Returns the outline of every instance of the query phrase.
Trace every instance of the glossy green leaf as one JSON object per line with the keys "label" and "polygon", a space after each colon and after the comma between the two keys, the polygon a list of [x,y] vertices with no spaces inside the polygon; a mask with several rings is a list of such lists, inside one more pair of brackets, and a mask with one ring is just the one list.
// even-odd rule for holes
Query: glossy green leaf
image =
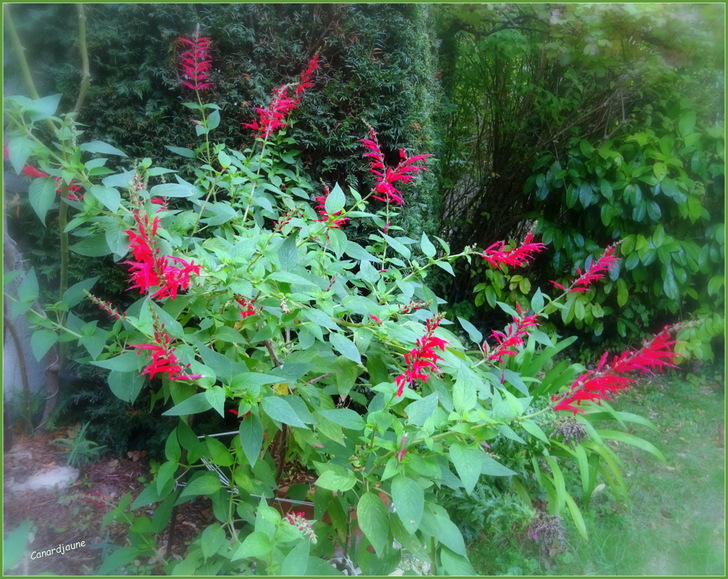
{"label": "glossy green leaf", "polygon": [[35,178],[31,183],[29,189],[29,201],[31,206],[44,226],[45,226],[46,217],[47,213],[56,201],[57,193],[57,185],[51,177]]}

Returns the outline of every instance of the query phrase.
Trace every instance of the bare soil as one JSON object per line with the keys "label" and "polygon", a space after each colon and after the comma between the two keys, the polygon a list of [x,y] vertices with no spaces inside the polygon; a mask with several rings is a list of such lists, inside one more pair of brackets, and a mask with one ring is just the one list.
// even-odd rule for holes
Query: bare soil
{"label": "bare soil", "polygon": [[[28,519],[34,522],[26,551],[17,567],[7,571],[7,575],[95,575],[102,561],[103,553],[128,544],[127,528],[114,523],[105,527],[101,526],[104,517],[127,492],[136,497],[151,478],[147,459],[138,453],[131,453],[124,459],[110,458],[81,468],[81,473],[76,483],[66,489],[44,490],[11,490],[9,483],[22,481],[53,467],[65,465],[66,457],[62,450],[50,443],[55,439],[67,436],[65,430],[28,437],[16,438],[12,447],[4,453],[3,527],[5,536]],[[203,498],[180,505],[177,512],[174,541],[170,551],[173,558],[182,558],[189,544],[212,520],[212,511],[207,500]],[[57,546],[77,543],[85,540],[85,546],[62,554],[38,557],[37,553]],[[158,548],[166,550],[167,533],[163,533]]]}

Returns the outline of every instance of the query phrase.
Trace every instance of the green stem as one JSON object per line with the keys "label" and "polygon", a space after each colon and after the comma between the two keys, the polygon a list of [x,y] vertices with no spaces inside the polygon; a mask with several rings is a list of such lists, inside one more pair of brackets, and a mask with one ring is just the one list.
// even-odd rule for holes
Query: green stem
{"label": "green stem", "polygon": [[87,41],[86,30],[86,17],[83,4],[77,4],[77,9],[79,20],[79,46],[82,64],[82,79],[77,100],[73,110],[74,114],[80,111],[90,84],[91,77],[90,72]]}

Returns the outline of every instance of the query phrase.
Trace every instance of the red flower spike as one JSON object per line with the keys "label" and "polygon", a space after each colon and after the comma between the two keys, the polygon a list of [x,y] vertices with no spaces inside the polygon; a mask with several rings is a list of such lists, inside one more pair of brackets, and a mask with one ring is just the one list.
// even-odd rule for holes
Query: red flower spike
{"label": "red flower spike", "polygon": [[625,352],[608,363],[608,352],[603,355],[594,371],[590,371],[580,376],[575,380],[567,393],[552,396],[555,410],[568,410],[576,413],[585,411],[579,407],[583,400],[598,402],[603,399],[611,399],[614,394],[629,387],[634,380],[621,374],[637,371],[643,374],[669,367],[675,367],[674,361],[677,355],[671,348],[677,342],[670,337],[671,332],[677,330],[678,326],[665,328],[650,340],[646,342],[640,350]]}
{"label": "red flower spike", "polygon": [[445,349],[446,341],[433,335],[441,320],[441,316],[437,316],[426,321],[426,331],[424,336],[416,341],[416,347],[406,354],[404,356],[407,367],[404,373],[395,378],[395,382],[398,387],[397,392],[397,396],[402,396],[404,392],[405,387],[412,384],[416,380],[427,381],[429,375],[427,371],[438,371],[437,362],[442,359],[433,349],[438,347],[442,352]]}
{"label": "red flower spike", "polygon": [[424,163],[431,154],[423,154],[407,157],[405,150],[400,150],[401,162],[394,168],[386,167],[383,153],[378,142],[377,135],[373,128],[370,128],[370,139],[361,139],[363,146],[370,151],[362,155],[370,160],[370,172],[378,180],[373,191],[379,195],[373,195],[373,198],[386,203],[394,203],[400,207],[404,204],[401,192],[391,184],[399,181],[406,183],[413,182],[419,171],[426,170],[425,165],[414,165],[420,161]]}
{"label": "red flower spike", "polygon": [[495,339],[498,344],[492,352],[491,352],[487,342],[483,342],[483,349],[488,359],[499,363],[503,362],[505,358],[516,355],[518,352],[515,348],[524,344],[524,339],[529,335],[529,328],[538,326],[539,314],[534,314],[524,317],[520,304],[516,304],[519,316],[512,316],[513,322],[506,327],[505,332],[492,331],[491,337]]}
{"label": "red flower spike", "polygon": [[257,108],[253,109],[258,113],[258,119],[250,123],[245,123],[241,125],[258,133],[260,137],[266,139],[279,129],[287,125],[286,118],[288,114],[297,108],[306,89],[313,86],[312,78],[313,74],[318,68],[318,55],[315,55],[310,61],[306,70],[301,75],[295,90],[295,99],[288,96],[288,85],[282,85],[272,90],[272,98],[267,108]]}
{"label": "red flower spike", "polygon": [[129,230],[124,231],[130,239],[129,247],[133,256],[133,260],[122,262],[130,266],[130,274],[133,284],[130,289],[139,288],[141,293],[149,293],[154,286],[159,288],[150,296],[154,299],[161,299],[167,297],[175,299],[180,290],[185,291],[190,287],[190,276],[193,274],[200,275],[201,266],[178,257],[163,255],[156,246],[155,239],[160,223],[159,217],[154,217],[151,221],[146,214],[142,215],[138,208],[134,208],[134,219],[139,231]]}
{"label": "red flower spike", "polygon": [[615,264],[619,262],[619,258],[614,255],[617,247],[620,241],[607,247],[601,257],[597,260],[593,260],[585,272],[583,272],[577,267],[578,278],[572,281],[567,288],[555,281],[551,280],[551,282],[556,288],[569,293],[584,292],[588,291],[592,282],[603,279],[605,275],[611,271]]}
{"label": "red flower spike", "polygon": [[206,37],[199,37],[199,29],[192,39],[181,38],[177,39],[180,43],[188,45],[188,50],[182,53],[180,57],[180,64],[183,75],[189,81],[182,81],[181,84],[186,87],[200,93],[214,84],[207,81],[212,64],[211,58],[209,54],[211,39]]}
{"label": "red flower spike", "polygon": [[526,236],[522,245],[506,251],[503,250],[505,246],[505,241],[499,241],[494,243],[485,250],[481,255],[492,267],[499,268],[504,265],[514,267],[525,267],[534,257],[538,253],[547,247],[543,244],[533,242],[533,233],[529,232]]}
{"label": "red flower spike", "polygon": [[173,338],[164,330],[164,326],[156,319],[154,322],[154,344],[132,344],[132,346],[138,349],[137,354],[139,354],[144,350],[150,351],[151,361],[149,365],[142,371],[142,375],[147,375],[150,379],[154,379],[157,375],[164,374],[171,380],[192,380],[201,378],[201,375],[184,374],[184,370],[174,352],[175,350],[172,346]]}

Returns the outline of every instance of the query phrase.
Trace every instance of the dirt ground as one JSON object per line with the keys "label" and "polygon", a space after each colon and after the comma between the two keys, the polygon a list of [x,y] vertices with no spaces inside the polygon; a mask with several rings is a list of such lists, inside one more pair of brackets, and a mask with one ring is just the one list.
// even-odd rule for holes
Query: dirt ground
{"label": "dirt ground", "polygon": [[[4,453],[3,508],[3,528],[5,537],[29,518],[33,524],[27,549],[17,566],[6,571],[6,575],[94,575],[100,566],[104,551],[128,544],[126,528],[114,523],[102,529],[102,522],[105,515],[116,506],[123,495],[130,492],[135,498],[151,478],[147,458],[133,453],[122,459],[111,458],[83,467],[76,483],[62,490],[13,490],[13,484],[57,466],[65,466],[66,458],[62,450],[48,443],[55,439],[66,436],[65,431],[15,439],[12,447]],[[208,501],[201,499],[181,505],[178,510],[175,537],[171,551],[173,556],[182,557],[189,542],[210,523],[213,515]],[[31,558],[32,553],[51,549],[60,544],[68,545],[83,541],[85,546],[60,554]],[[158,547],[166,549],[167,536],[164,532],[160,538],[165,544]]]}

